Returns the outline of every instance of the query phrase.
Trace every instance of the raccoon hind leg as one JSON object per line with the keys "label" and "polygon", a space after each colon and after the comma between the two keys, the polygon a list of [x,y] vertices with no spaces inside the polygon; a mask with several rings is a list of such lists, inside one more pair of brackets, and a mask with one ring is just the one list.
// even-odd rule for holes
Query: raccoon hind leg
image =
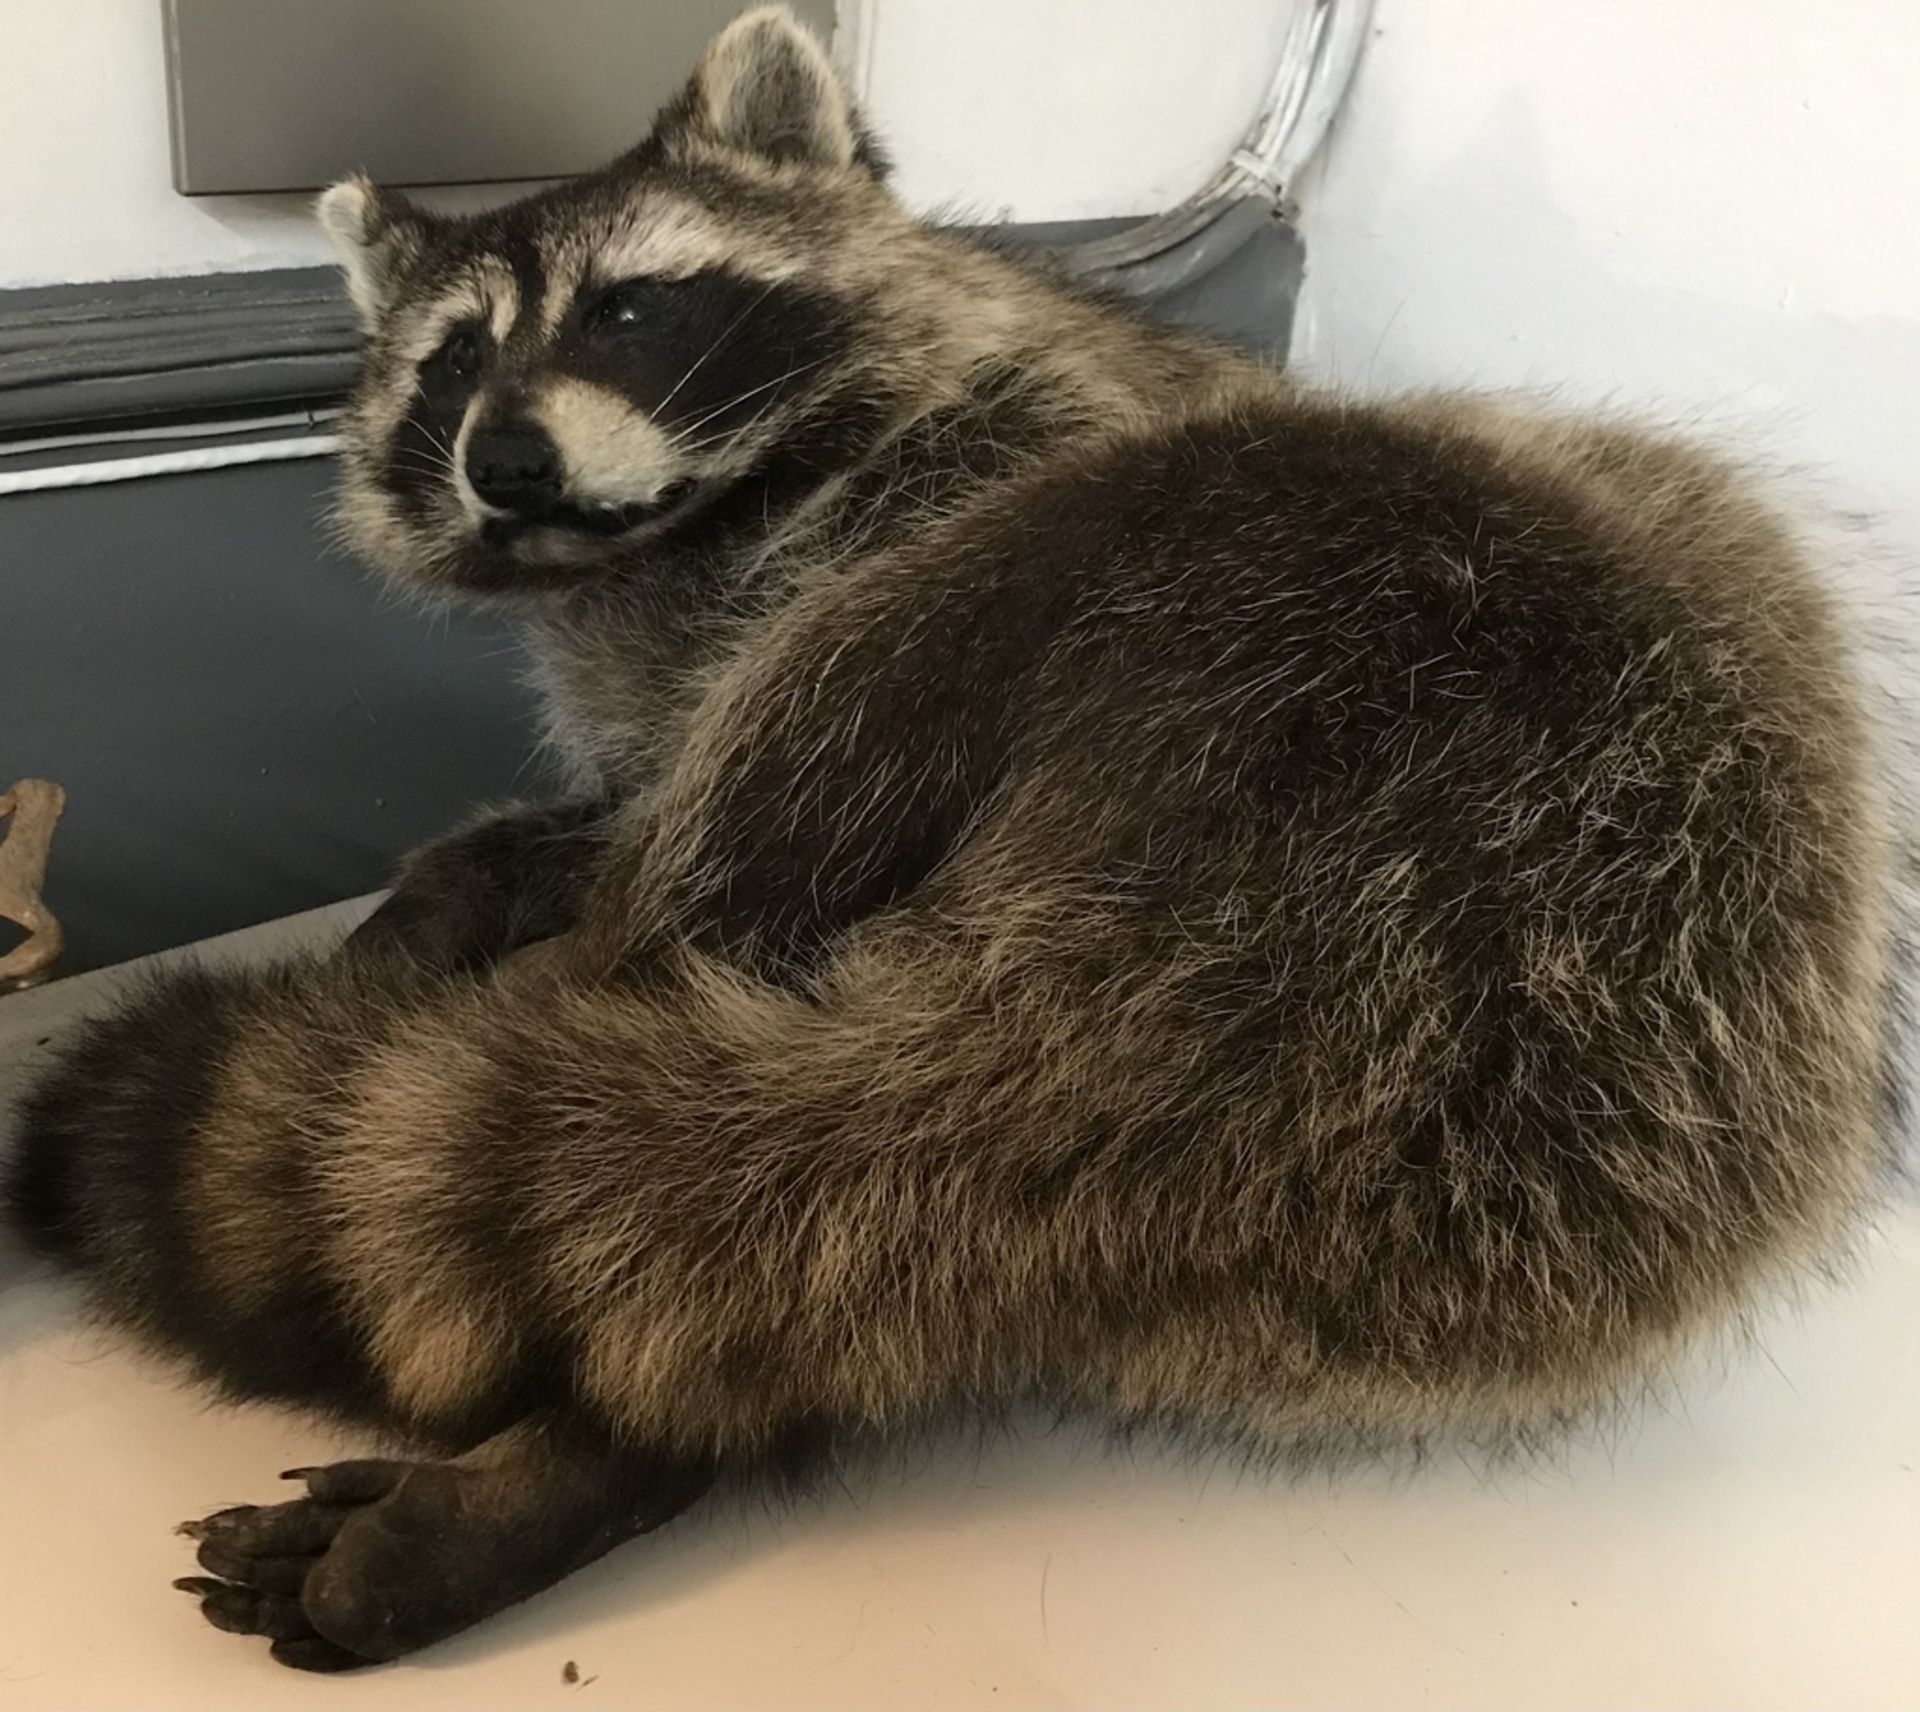
{"label": "raccoon hind leg", "polygon": [[442,1462],[363,1460],[293,1471],[307,1495],[281,1504],[235,1507],[184,1525],[206,1573],[174,1583],[199,1599],[207,1620],[225,1631],[267,1638],[275,1659],[297,1669],[337,1671],[393,1660],[444,1639],[544,1589],[629,1539],[656,1529],[698,1500],[715,1478],[712,1466],[659,1456],[616,1444],[582,1423],[548,1414],[523,1421],[460,1457]]}

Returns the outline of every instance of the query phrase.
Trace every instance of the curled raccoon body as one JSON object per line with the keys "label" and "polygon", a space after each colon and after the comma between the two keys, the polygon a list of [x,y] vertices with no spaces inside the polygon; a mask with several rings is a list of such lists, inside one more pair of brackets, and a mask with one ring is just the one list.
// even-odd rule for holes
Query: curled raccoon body
{"label": "curled raccoon body", "polygon": [[1840,1238],[1884,1152],[1888,852],[1858,689],[1820,581],[1785,528],[1712,457],[1644,434],[1460,398],[1365,406],[1300,393],[1253,365],[910,221],[819,48],[777,11],[727,31],[644,146],[601,173],[477,219],[441,221],[357,182],[324,200],[370,340],[350,417],[342,517],[363,552],[406,587],[491,601],[522,616],[578,796],[482,820],[415,857],[389,905],[333,960],[250,975],[178,975],[84,1035],[26,1105],[11,1200],[27,1229],[86,1276],[102,1309],[234,1395],[287,1398],[445,1449],[447,1459],[313,1470],[309,1496],[201,1523],[207,1614],[313,1669],[393,1657],[471,1622],[685,1507],[712,1478],[776,1464],[821,1437],[1024,1396],[1261,1443],[1540,1428],[1591,1408]]}

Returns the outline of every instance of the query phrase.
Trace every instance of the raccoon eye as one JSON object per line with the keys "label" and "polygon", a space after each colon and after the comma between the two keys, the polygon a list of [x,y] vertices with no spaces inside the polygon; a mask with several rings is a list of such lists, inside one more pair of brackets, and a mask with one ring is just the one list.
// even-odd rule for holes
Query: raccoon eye
{"label": "raccoon eye", "polygon": [[468,386],[478,378],[484,363],[485,350],[479,330],[471,324],[456,328],[421,367],[422,383],[431,390],[448,393]]}
{"label": "raccoon eye", "polygon": [[596,295],[584,310],[583,324],[590,331],[621,331],[646,325],[658,319],[670,299],[678,295],[687,281],[654,277],[629,280],[609,287]]}

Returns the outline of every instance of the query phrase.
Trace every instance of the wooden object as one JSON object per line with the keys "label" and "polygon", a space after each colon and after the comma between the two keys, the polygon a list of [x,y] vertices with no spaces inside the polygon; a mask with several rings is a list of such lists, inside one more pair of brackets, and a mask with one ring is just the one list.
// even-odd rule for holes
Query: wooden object
{"label": "wooden object", "polygon": [[0,841],[0,919],[10,920],[26,930],[27,939],[0,957],[0,993],[47,979],[63,950],[64,938],[59,924],[42,897],[54,828],[65,808],[65,793],[58,784],[30,778],[17,783],[0,796],[0,819],[8,822],[4,839]]}

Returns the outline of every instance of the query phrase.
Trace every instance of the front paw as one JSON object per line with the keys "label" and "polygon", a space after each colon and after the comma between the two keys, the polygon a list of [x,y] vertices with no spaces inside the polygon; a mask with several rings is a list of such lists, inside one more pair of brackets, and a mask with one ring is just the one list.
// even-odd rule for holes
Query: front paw
{"label": "front paw", "polygon": [[571,925],[607,824],[606,804],[588,802],[512,809],[478,820],[410,854],[390,895],[347,941],[352,953],[429,970],[478,972],[525,947],[565,932]]}

